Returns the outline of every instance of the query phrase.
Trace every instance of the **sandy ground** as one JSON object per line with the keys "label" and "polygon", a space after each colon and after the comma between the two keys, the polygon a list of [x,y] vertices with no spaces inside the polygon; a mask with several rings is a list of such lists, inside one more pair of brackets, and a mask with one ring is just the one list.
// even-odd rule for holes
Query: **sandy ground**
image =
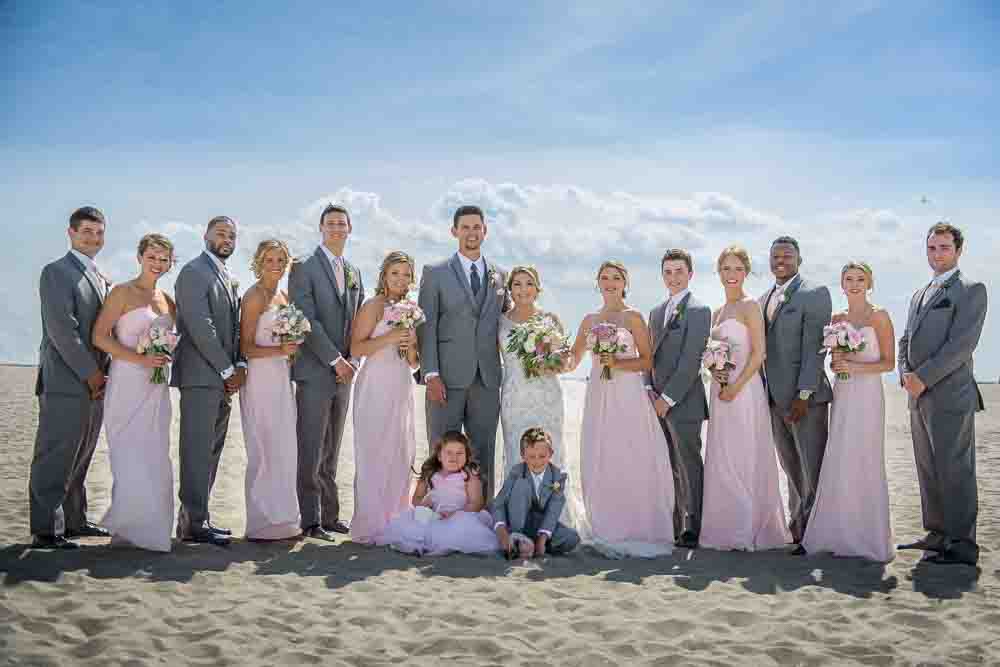
{"label": "sandy ground", "polygon": [[[455,556],[418,559],[341,540],[334,544],[308,541],[265,545],[238,541],[229,549],[178,543],[169,555],[109,547],[106,540],[91,539],[77,552],[35,552],[27,549],[27,478],[37,417],[33,389],[34,369],[0,366],[0,665],[191,665],[576,664],[753,664],[860,664],[865,665],[1000,664],[1000,526],[1000,386],[983,386],[989,410],[978,418],[981,568],[920,565],[916,553],[906,552],[889,565],[821,556],[798,558],[780,552],[745,554],[677,550],[671,558],[611,561],[586,551],[541,562],[511,564],[498,557]],[[895,532],[900,539],[920,536],[919,504],[903,393],[890,389],[887,459]],[[244,522],[243,477],[246,459],[236,413],[213,497],[213,519],[241,534]],[[111,482],[106,446],[102,439],[89,478],[92,519],[100,518],[109,501]],[[577,440],[584,384],[566,381],[568,442]],[[343,500],[351,514],[352,444],[349,428],[342,457]]]}

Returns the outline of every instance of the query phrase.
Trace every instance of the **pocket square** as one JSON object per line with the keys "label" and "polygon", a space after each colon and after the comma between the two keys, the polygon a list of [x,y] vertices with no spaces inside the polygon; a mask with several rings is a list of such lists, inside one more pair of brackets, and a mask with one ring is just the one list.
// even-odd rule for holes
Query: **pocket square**
{"label": "pocket square", "polygon": [[782,310],[782,314],[790,314],[798,312],[798,308],[796,307],[787,307]]}
{"label": "pocket square", "polygon": [[932,310],[948,308],[952,307],[952,303],[948,298],[944,298],[933,306]]}

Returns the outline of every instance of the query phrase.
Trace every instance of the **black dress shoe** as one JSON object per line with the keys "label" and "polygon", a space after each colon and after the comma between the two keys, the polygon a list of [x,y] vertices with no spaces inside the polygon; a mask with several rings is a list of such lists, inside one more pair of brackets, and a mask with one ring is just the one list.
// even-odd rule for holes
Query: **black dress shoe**
{"label": "black dress shoe", "polygon": [[36,549],[56,549],[65,550],[78,549],[79,545],[60,536],[34,535],[32,541],[31,548]]}
{"label": "black dress shoe", "polygon": [[959,553],[954,550],[948,550],[926,558],[925,557],[924,562],[949,565],[952,564],[961,564],[974,567],[977,566],[977,560],[964,554]]}
{"label": "black dress shoe", "polygon": [[209,522],[206,522],[208,529],[218,534],[226,536],[231,536],[233,532],[229,529],[218,527],[214,525]]}
{"label": "black dress shoe", "polygon": [[675,546],[690,549],[696,549],[698,546],[698,539],[691,531],[685,531],[675,542]]}
{"label": "black dress shoe", "polygon": [[189,533],[184,537],[183,541],[187,542],[211,544],[217,546],[225,547],[230,545],[231,541],[230,537],[213,531],[209,529],[206,523],[198,527],[192,527]]}
{"label": "black dress shoe", "polygon": [[89,537],[110,537],[110,531],[89,521],[79,528],[71,530],[67,529],[64,536],[68,538]]}
{"label": "black dress shoe", "polygon": [[795,546],[795,547],[790,553],[791,555],[798,556],[802,556],[807,555],[806,549],[800,544]]}
{"label": "black dress shoe", "polygon": [[335,541],[335,536],[330,532],[329,532],[319,525],[315,525],[310,527],[303,529],[302,534],[304,537],[318,539],[331,542]]}
{"label": "black dress shoe", "polygon": [[897,545],[897,550],[910,550],[933,551],[941,552],[944,548],[943,541],[939,538],[931,533],[926,536],[911,543],[906,543]]}
{"label": "black dress shoe", "polygon": [[322,527],[325,531],[330,532],[344,534],[349,534],[349,526],[345,523],[339,519],[330,524]]}

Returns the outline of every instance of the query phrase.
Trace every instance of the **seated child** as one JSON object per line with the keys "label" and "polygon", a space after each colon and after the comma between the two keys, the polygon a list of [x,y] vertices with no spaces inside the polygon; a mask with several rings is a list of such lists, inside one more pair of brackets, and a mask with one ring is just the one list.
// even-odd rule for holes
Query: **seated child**
{"label": "seated child", "polygon": [[413,508],[393,518],[376,540],[376,544],[388,545],[397,550],[418,555],[441,555],[454,551],[469,553],[496,552],[499,548],[496,535],[490,530],[491,520],[488,512],[483,511],[484,501],[478,467],[473,460],[469,439],[459,431],[448,431],[435,444],[429,457],[422,465],[418,482],[412,498]]}
{"label": "seated child", "polygon": [[542,428],[532,428],[525,431],[520,440],[521,463],[514,465],[507,474],[505,482],[493,503],[494,529],[507,558],[541,556],[548,552],[554,554],[566,554],[573,550],[580,541],[576,531],[562,524],[559,520],[566,502],[565,492],[567,475],[551,462],[553,451],[551,436]]}

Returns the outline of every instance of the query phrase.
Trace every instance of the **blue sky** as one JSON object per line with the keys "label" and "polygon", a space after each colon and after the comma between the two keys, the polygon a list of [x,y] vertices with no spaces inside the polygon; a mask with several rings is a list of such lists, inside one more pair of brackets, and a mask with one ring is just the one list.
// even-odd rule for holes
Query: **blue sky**
{"label": "blue sky", "polygon": [[[771,236],[790,231],[803,241],[807,273],[836,287],[838,268],[849,256],[868,257],[880,278],[876,298],[900,321],[908,294],[928,279],[921,249],[922,231],[942,216],[966,227],[971,242],[963,266],[991,287],[996,280],[1000,166],[997,135],[1000,13],[991,2],[823,3],[573,3],[404,3],[352,8],[316,3],[148,3],[137,9],[115,3],[5,3],[0,10],[4,140],[0,149],[0,194],[8,203],[7,242],[17,248],[11,277],[1,289],[0,359],[33,361],[39,332],[35,281],[42,265],[65,250],[65,218],[81,203],[98,204],[110,217],[108,246],[99,260],[116,279],[130,278],[132,247],[144,230],[168,230],[188,257],[197,252],[199,229],[213,214],[227,213],[242,221],[240,271],[254,241],[270,233],[286,237],[302,252],[316,243],[312,214],[327,198],[340,198],[358,209],[351,249],[367,272],[389,246],[408,248],[425,262],[449,253],[448,208],[466,198],[485,205],[492,218],[487,248],[501,263],[536,262],[548,287],[544,302],[572,323],[597,304],[588,280],[602,257],[619,256],[635,267],[635,305],[646,311],[661,295],[655,261],[666,245],[688,244],[700,260],[695,288],[712,304],[722,297],[710,263],[723,244],[742,241],[762,260]],[[976,361],[981,377],[1000,376],[1000,349],[984,340]],[[768,286],[764,262],[752,290]]]}

